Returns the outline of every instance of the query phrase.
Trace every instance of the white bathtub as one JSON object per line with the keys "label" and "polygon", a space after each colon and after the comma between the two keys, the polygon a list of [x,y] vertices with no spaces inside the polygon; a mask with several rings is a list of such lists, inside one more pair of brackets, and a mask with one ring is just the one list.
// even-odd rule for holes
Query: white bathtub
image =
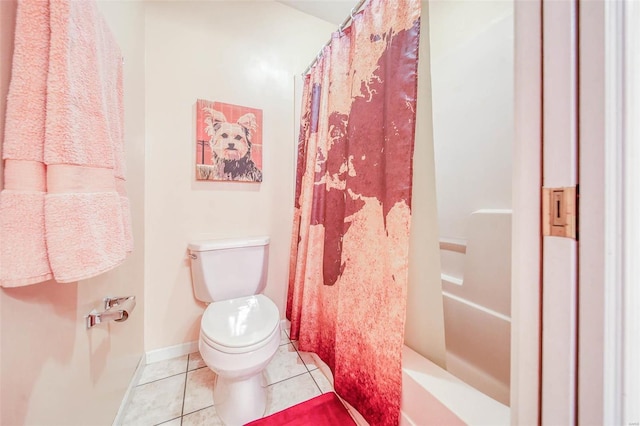
{"label": "white bathtub", "polygon": [[[404,345],[402,364],[402,394],[400,426],[455,426],[464,425],[483,426],[510,426],[510,411],[509,407],[494,400],[436,365],[408,347]],[[333,376],[327,365],[315,354],[310,355],[333,387]],[[343,400],[353,418],[359,426],[368,426],[366,420],[347,402]]]}
{"label": "white bathtub", "polygon": [[510,410],[508,406],[502,404],[482,393],[436,365],[409,348],[405,346],[403,353],[403,374],[401,416],[400,426],[438,426],[477,425],[498,426],[510,424]]}

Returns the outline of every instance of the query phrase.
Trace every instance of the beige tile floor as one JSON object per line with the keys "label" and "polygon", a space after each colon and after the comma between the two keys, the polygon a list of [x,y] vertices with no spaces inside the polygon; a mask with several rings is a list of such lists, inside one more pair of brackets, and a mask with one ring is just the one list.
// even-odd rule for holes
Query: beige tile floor
{"label": "beige tile floor", "polygon": [[[212,392],[216,375],[204,363],[198,352],[191,354],[146,365],[123,413],[122,425],[150,426],[155,425],[172,426],[223,425],[216,413]],[[265,373],[267,381],[267,415],[274,413],[324,393],[333,391],[331,373],[315,354],[298,351],[296,342],[288,338],[288,326],[281,332],[281,343],[274,358],[267,367]],[[346,404],[351,414],[360,425],[366,424],[360,415],[351,407]]]}

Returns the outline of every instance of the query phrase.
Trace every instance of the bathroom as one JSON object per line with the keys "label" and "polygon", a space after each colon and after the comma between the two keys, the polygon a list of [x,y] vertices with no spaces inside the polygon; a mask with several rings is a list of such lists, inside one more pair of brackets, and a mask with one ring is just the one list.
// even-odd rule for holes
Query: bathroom
{"label": "bathroom", "polygon": [[[337,25],[275,2],[185,2],[99,1],[99,6],[117,39],[124,55],[127,188],[131,203],[135,248],[123,265],[97,277],[71,284],[50,283],[2,290],[0,308],[2,391],[1,424],[111,424],[142,355],[149,361],[190,352],[198,335],[204,305],[195,299],[191,287],[187,244],[194,239],[234,237],[240,235],[270,235],[267,295],[284,313],[290,244],[295,168],[296,120],[299,96],[293,81],[311,61]],[[272,142],[272,147],[263,153],[264,181],[260,184],[198,182],[192,179],[195,101],[201,97],[255,107],[264,110],[264,139]],[[136,295],[139,303],[127,322],[86,329],[84,317],[106,296]],[[5,98],[10,74],[12,41],[16,1],[0,1],[0,94]],[[438,252],[436,230],[432,228],[424,232],[434,237],[430,254]],[[0,133],[4,132],[4,101],[0,105]],[[509,209],[508,203],[502,202],[487,208]],[[430,123],[418,123],[423,132]],[[415,168],[416,179],[425,171]],[[435,304],[443,295],[428,299]],[[493,2],[501,7],[507,2]]]}
{"label": "bathroom", "polygon": [[[193,297],[186,247],[194,239],[235,237],[241,235],[270,235],[267,295],[284,313],[293,204],[296,128],[294,123],[299,107],[299,86],[294,87],[293,76],[304,70],[337,26],[276,2],[99,2],[99,6],[120,43],[124,55],[126,128],[127,186],[132,207],[135,250],[121,267],[86,281],[64,285],[52,283],[2,290],[2,340],[11,343],[13,350],[3,352],[3,389],[10,385],[14,392],[4,394],[3,405],[16,408],[5,412],[7,424],[36,424],[54,416],[69,424],[86,422],[88,412],[101,425],[116,414],[124,391],[143,352],[149,358],[170,348],[178,351],[198,340],[203,304]],[[192,174],[194,128],[193,123],[195,99],[206,97],[264,109],[264,140],[273,141],[273,148],[264,151],[264,180],[260,185],[194,181]],[[105,325],[85,331],[83,317],[106,295],[137,295],[137,306],[126,323]],[[59,393],[50,391],[53,383],[63,383],[76,398],[72,401]],[[11,2],[3,2],[2,22],[11,23]],[[28,351],[35,340],[51,346],[49,351]],[[3,56],[6,50],[10,25],[3,25]],[[6,368],[13,365],[34,365],[40,368],[21,370]],[[39,327],[31,318],[44,316],[48,319]],[[2,75],[4,91],[9,69],[5,68]],[[225,40],[220,45],[210,40]]]}

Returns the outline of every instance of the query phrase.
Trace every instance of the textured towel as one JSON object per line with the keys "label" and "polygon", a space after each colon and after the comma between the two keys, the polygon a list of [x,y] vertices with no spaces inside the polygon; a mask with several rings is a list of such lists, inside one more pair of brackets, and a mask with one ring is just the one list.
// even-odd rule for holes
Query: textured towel
{"label": "textured towel", "polygon": [[128,202],[124,187],[122,58],[118,45],[98,10],[95,1],[56,0],[51,2],[50,21],[51,28],[45,149],[44,158],[47,167],[47,194],[45,198],[45,215],[46,237],[51,267],[57,282],[70,282],[94,276],[120,264],[132,248]]}
{"label": "textured towel", "polygon": [[49,51],[49,5],[47,1],[20,1],[17,8],[12,77],[7,98],[6,125],[3,152],[5,163],[5,188],[0,194],[0,283],[6,287],[26,285],[52,279],[47,253],[44,224],[44,196],[46,189],[45,165],[43,161],[45,127],[46,91]]}
{"label": "textured towel", "polygon": [[12,78],[7,106],[7,128],[3,153],[5,160],[5,188],[0,196],[0,285],[5,286],[27,285],[53,278],[60,282],[70,282],[95,276],[120,264],[132,249],[132,238],[129,206],[124,183],[122,59],[118,46],[98,10],[94,0],[20,0],[16,22],[16,38]]}

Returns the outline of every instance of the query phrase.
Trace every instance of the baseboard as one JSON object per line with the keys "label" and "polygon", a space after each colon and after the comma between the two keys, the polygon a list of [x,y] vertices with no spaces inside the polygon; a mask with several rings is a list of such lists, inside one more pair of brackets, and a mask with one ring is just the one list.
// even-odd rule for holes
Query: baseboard
{"label": "baseboard", "polygon": [[[145,360],[147,364],[165,360],[185,355],[196,352],[198,352],[198,340],[181,344],[158,349],[146,352]],[[284,318],[281,322],[281,329],[285,331],[289,335],[290,322]]]}
{"label": "baseboard", "polygon": [[161,361],[181,356],[196,352],[198,352],[198,342],[196,341],[181,344],[149,351],[146,354],[146,365],[154,362]]}
{"label": "baseboard", "polygon": [[405,412],[401,411],[400,416],[400,426],[417,426],[407,415]]}
{"label": "baseboard", "polygon": [[126,390],[117,413],[115,418],[113,422],[113,426],[120,426],[122,423],[125,409],[128,405],[132,395],[133,388],[139,381],[141,375],[144,369],[145,363],[145,357],[141,355],[137,366]]}
{"label": "baseboard", "polygon": [[119,409],[113,422],[113,426],[119,426],[122,424],[124,412],[130,400],[133,389],[139,381],[141,375],[144,369],[145,365],[155,362],[169,359],[189,354],[198,351],[198,341],[194,341],[146,352],[145,355],[141,356],[135,371],[126,390],[121,403]]}
{"label": "baseboard", "polygon": [[280,322],[280,326],[281,330],[285,331],[287,337],[290,337],[290,321],[287,319],[281,319]]}

